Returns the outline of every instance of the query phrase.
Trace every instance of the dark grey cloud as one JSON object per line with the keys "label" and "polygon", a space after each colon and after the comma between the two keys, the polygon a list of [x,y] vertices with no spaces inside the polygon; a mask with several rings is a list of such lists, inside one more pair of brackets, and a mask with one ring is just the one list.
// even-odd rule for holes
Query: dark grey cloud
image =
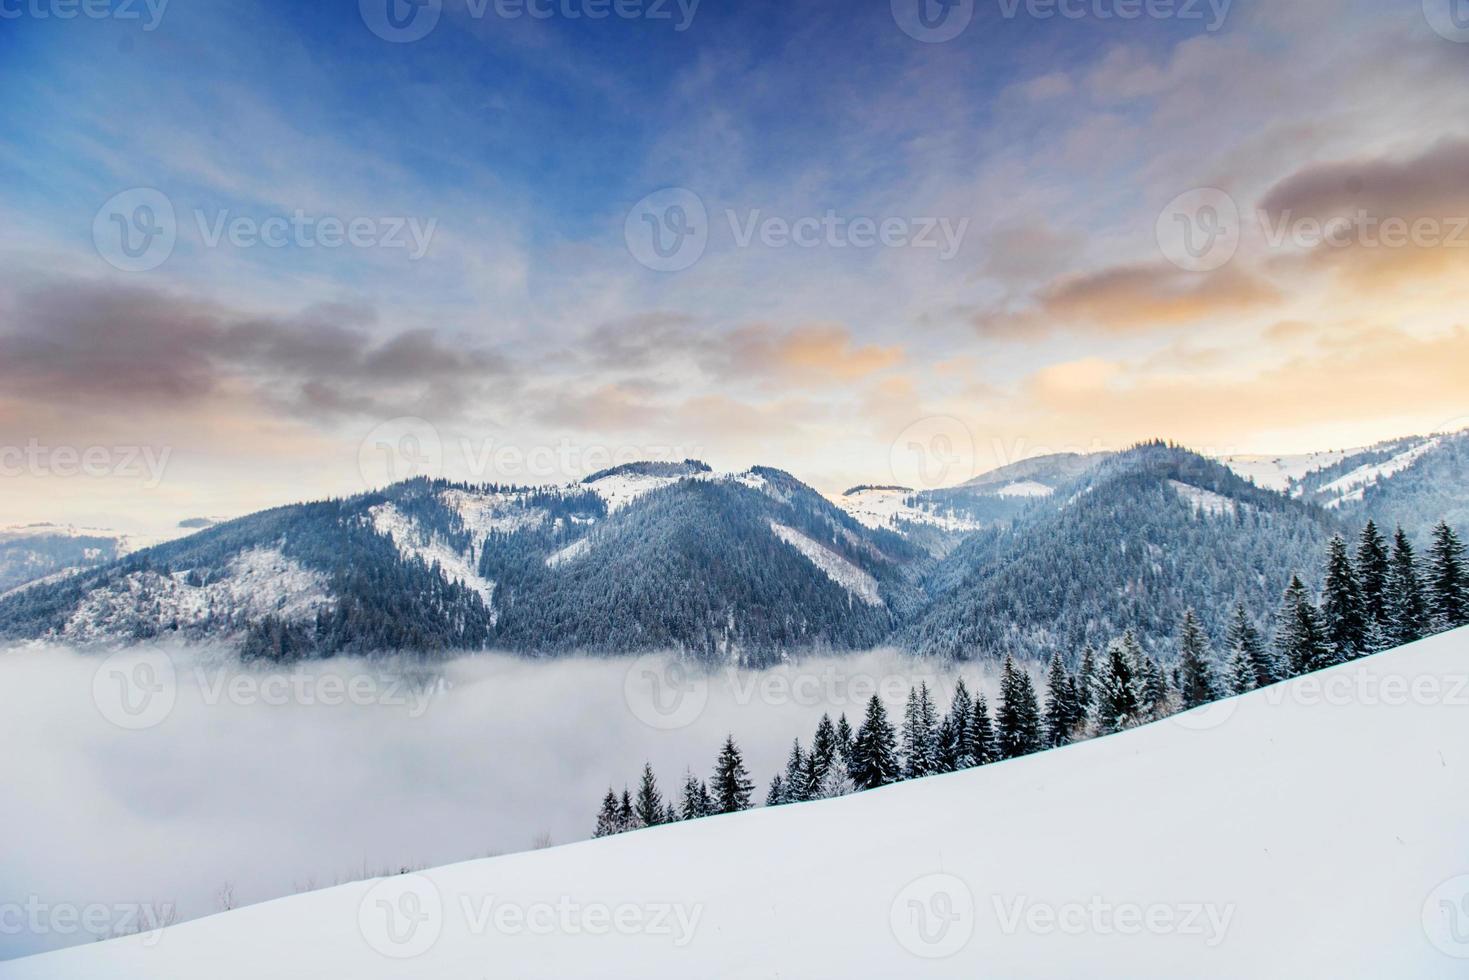
{"label": "dark grey cloud", "polygon": [[283,411],[310,417],[397,414],[410,410],[457,411],[468,405],[482,386],[493,381],[503,390],[512,373],[510,362],[496,351],[460,344],[426,328],[392,332],[377,329],[377,314],[369,307],[340,304],[317,305],[287,316],[256,317],[186,295],[110,281],[58,280],[19,289],[9,298],[7,323],[0,327],[0,386],[28,402],[109,405],[191,406],[227,388],[251,391]]}
{"label": "dark grey cloud", "polygon": [[1463,215],[1469,207],[1469,141],[1444,139],[1418,156],[1406,158],[1382,158],[1311,165],[1276,183],[1260,202],[1263,210],[1275,217],[1285,214],[1323,218],[1362,210],[1378,218]]}

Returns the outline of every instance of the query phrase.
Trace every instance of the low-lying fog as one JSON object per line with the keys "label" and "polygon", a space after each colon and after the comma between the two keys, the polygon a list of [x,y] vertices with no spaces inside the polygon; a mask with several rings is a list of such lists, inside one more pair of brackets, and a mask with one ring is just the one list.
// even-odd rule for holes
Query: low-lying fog
{"label": "low-lying fog", "polygon": [[[956,676],[886,651],[819,659],[760,672],[693,673],[664,658],[535,660],[491,654],[464,656],[433,668],[344,658],[294,669],[246,669],[224,651],[158,645],[84,654],[58,645],[29,644],[0,649],[0,835],[0,959],[90,940],[100,933],[129,930],[141,902],[145,917],[173,905],[178,920],[405,867],[429,866],[589,837],[607,786],[635,788],[644,760],[652,762],[665,795],[679,792],[687,768],[707,778],[726,733],[734,733],[754,778],[757,805],[797,736],[806,745],[822,712],[846,713],[855,730],[871,693],[881,694],[898,724],[908,684],[927,679],[944,711]],[[969,669],[970,688],[991,688]]]}

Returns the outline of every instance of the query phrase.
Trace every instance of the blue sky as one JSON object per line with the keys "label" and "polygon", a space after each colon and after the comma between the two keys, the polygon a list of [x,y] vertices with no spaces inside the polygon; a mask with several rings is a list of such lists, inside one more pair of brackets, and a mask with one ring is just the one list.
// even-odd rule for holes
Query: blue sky
{"label": "blue sky", "polygon": [[[69,0],[0,0],[0,442],[169,448],[173,460],[167,481],[58,481],[53,472],[8,475],[14,494],[0,521],[236,513],[266,503],[352,490],[362,443],[381,426],[423,419],[445,446],[444,472],[469,478],[565,479],[595,467],[596,455],[696,451],[717,465],[786,467],[825,489],[903,477],[892,449],[919,431],[956,427],[968,442],[964,469],[982,469],[1045,449],[1114,448],[1152,435],[1218,450],[1284,452],[1426,430],[1469,413],[1460,313],[1464,254],[1451,244],[1389,251],[1267,240],[1271,222],[1351,210],[1452,224],[1469,199],[1455,174],[1469,139],[1469,45],[1436,30],[1420,4],[1216,2],[1174,6],[1172,16],[1121,19],[1129,0],[1066,0],[1065,16],[1040,1],[974,0],[950,13],[969,22],[952,40],[915,39],[917,2],[663,4],[669,19],[580,17],[597,0],[559,0],[549,16],[511,18],[451,0],[425,37],[395,44],[372,31],[388,0],[317,4],[175,1],[110,7],[115,16],[56,16]],[[1240,213],[1238,252],[1217,268],[1179,267],[1159,217],[1194,188],[1218,188]],[[139,213],[139,187],[161,194],[172,212],[172,244],[159,265],[120,269],[96,236]],[[667,200],[698,202],[708,244],[685,268],[649,269],[632,234],[667,217]],[[553,471],[487,472],[463,451],[484,446],[578,446]],[[233,220],[257,228],[299,214],[312,233],[279,246],[215,237]],[[324,222],[362,222],[366,244],[327,249],[308,245]],[[770,223],[837,222],[836,237],[793,246]],[[892,222],[897,235],[886,245],[860,244],[853,221]],[[638,212],[647,194],[675,187],[652,219]]]}

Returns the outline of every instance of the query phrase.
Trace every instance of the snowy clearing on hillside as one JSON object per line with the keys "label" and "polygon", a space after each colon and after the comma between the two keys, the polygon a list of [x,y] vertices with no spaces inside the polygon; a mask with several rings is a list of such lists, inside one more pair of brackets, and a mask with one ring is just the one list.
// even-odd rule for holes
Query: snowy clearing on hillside
{"label": "snowy clearing on hillside", "polygon": [[683,476],[666,477],[632,473],[625,473],[608,476],[584,485],[603,499],[609,513],[614,512],[652,491],[690,477]]}
{"label": "snowy clearing on hillside", "polygon": [[1325,506],[1329,508],[1339,507],[1346,503],[1362,499],[1366,488],[1406,470],[1423,456],[1441,444],[1441,438],[1431,438],[1383,462],[1358,467],[1341,477],[1323,486],[1319,492],[1324,495],[1330,495],[1333,499],[1326,501]]}
{"label": "snowy clearing on hillside", "polygon": [[1234,516],[1239,505],[1232,499],[1209,490],[1175,480],[1167,481],[1178,494],[1191,504],[1196,513],[1202,512],[1211,516]]}
{"label": "snowy clearing on hillside", "polygon": [[591,544],[590,535],[577,540],[545,558],[546,567],[555,567],[579,557],[589,551]]}
{"label": "snowy clearing on hillside", "polygon": [[443,504],[457,513],[466,530],[477,543],[492,533],[511,533],[539,525],[547,518],[544,509],[526,507],[522,494],[497,492],[493,493],[473,493],[460,490],[446,490],[439,496]]}
{"label": "snowy clearing on hillside", "polygon": [[875,529],[897,530],[902,522],[935,526],[947,531],[960,532],[979,529],[984,526],[982,522],[940,513],[915,506],[908,502],[915,496],[912,490],[884,488],[870,488],[830,498],[835,504],[864,526]]}
{"label": "snowy clearing on hillside", "polygon": [[491,605],[495,583],[480,576],[470,556],[462,554],[438,537],[422,529],[410,518],[389,502],[370,508],[374,531],[389,538],[405,558],[417,557],[430,566],[437,565],[443,578],[447,581],[462,584],[479,594],[487,607],[491,608],[492,622],[494,611]]}
{"label": "snowy clearing on hillside", "polygon": [[1250,480],[1260,487],[1284,492],[1294,482],[1313,472],[1333,465],[1363,449],[1349,449],[1315,452],[1292,455],[1232,455],[1217,457],[1218,461],[1232,470],[1243,479]]}
{"label": "snowy clearing on hillside", "polygon": [[834,582],[868,605],[879,606],[884,604],[879,592],[878,582],[872,575],[825,546],[790,527],[771,521],[770,528],[779,539],[792,547],[810,561]]}
{"label": "snowy clearing on hillside", "polygon": [[203,585],[191,584],[189,571],[178,571],[166,576],[154,571],[135,571],[110,587],[95,589],[83,598],[62,629],[62,637],[81,642],[106,640],[120,634],[126,635],[140,608],[157,609],[156,619],[184,630],[211,620],[224,623],[234,617],[256,618],[270,614],[292,622],[307,618],[330,602],[326,577],[284,556],[279,549],[257,548],[239,553],[228,565],[226,577]]}
{"label": "snowy clearing on hillside", "polygon": [[1315,978],[1462,978],[1469,949],[1469,865],[1463,845],[1469,814],[1469,714],[1455,698],[1469,660],[1469,631],[1462,630],[1116,735],[1017,760],[837,799],[709,818],[566,846],[360,882],[233,911],[148,934],[0,964],[4,980],[284,980],[506,977],[807,977]]}
{"label": "snowy clearing on hillside", "polygon": [[1054,492],[1054,488],[1035,481],[1018,481],[1005,485],[996,491],[996,495],[1003,497],[1050,497]]}

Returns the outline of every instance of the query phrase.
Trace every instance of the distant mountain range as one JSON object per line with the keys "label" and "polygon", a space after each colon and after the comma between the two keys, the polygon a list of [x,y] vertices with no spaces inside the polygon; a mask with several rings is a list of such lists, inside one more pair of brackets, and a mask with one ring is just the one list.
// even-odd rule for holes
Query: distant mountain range
{"label": "distant mountain range", "polygon": [[112,642],[172,635],[229,640],[247,656],[286,659],[389,650],[444,651],[493,647],[537,655],[678,649],[705,663],[767,663],[801,651],[857,649],[888,643],[940,657],[1042,656],[1105,641],[1131,626],[1149,646],[1166,648],[1185,607],[1194,607],[1217,636],[1236,601],[1265,619],[1292,573],[1314,582],[1325,542],[1334,532],[1353,534],[1368,517],[1422,539],[1438,519],[1469,526],[1469,434],[1404,438],[1360,450],[1302,456],[1205,458],[1183,448],[1154,442],[1114,454],[1044,456],[1012,464],[956,487],[926,491],[870,484],[829,500],[787,472],[763,467],[718,474],[700,461],[633,463],[560,487],[523,487],[414,480],[355,497],[282,507],[207,527],[186,537],[134,551],[120,539],[65,530],[0,534],[0,636]]}

